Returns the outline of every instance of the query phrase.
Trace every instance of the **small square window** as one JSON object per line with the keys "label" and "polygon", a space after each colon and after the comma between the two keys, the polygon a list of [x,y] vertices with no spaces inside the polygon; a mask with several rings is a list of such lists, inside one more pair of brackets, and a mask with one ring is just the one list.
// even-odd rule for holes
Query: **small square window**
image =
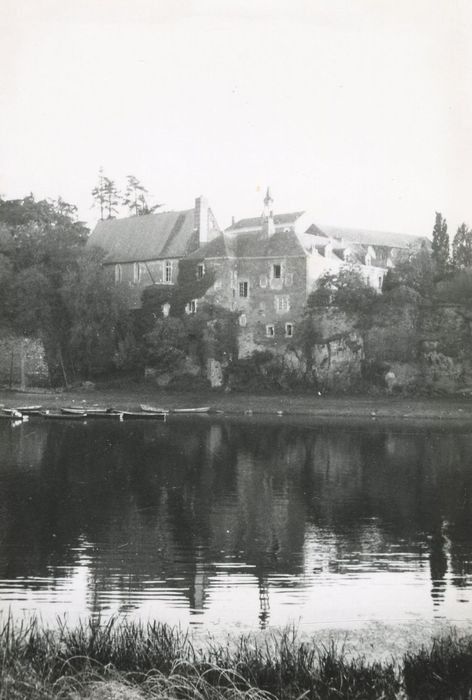
{"label": "small square window", "polygon": [[275,329],[274,325],[270,324],[266,326],[266,337],[271,338],[273,338],[275,335]]}
{"label": "small square window", "polygon": [[248,282],[246,281],[242,281],[240,282],[239,283],[239,297],[247,298],[248,296]]}
{"label": "small square window", "polygon": [[293,323],[286,323],[285,326],[285,336],[290,338],[293,337],[294,331],[294,327]]}

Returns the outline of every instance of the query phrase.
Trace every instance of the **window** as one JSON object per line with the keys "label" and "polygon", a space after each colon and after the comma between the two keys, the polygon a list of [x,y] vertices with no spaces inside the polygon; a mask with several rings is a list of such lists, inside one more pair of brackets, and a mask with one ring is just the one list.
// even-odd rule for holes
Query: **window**
{"label": "window", "polygon": [[198,299],[194,299],[192,300],[186,304],[185,311],[188,315],[196,313],[197,309]]}
{"label": "window", "polygon": [[168,260],[166,262],[165,260],[164,273],[164,282],[167,283],[171,283],[172,281],[172,262]]}
{"label": "window", "polygon": [[281,277],[281,265],[279,264],[274,264],[272,267],[272,277],[275,279],[280,279]]}
{"label": "window", "polygon": [[245,327],[247,324],[247,318],[246,314],[241,314],[239,317],[239,324],[241,327]]}
{"label": "window", "polygon": [[266,337],[271,338],[273,338],[275,335],[275,329],[274,325],[270,324],[268,325],[266,325]]}
{"label": "window", "polygon": [[204,263],[201,263],[197,265],[197,271],[196,275],[198,280],[201,280],[203,277],[205,273],[205,267]]}
{"label": "window", "polygon": [[263,302],[259,302],[258,309],[259,316],[260,315],[264,315],[266,307],[265,303]]}
{"label": "window", "polygon": [[384,277],[380,276],[378,278],[378,286],[379,290],[381,290],[383,285],[383,278]]}
{"label": "window", "polygon": [[281,313],[286,312],[290,310],[290,296],[282,296],[278,295],[280,296],[275,296],[274,302],[275,304],[275,308],[276,312]]}
{"label": "window", "polygon": [[122,267],[120,264],[116,264],[115,267],[115,283],[120,283],[122,280]]}
{"label": "window", "polygon": [[285,326],[285,337],[293,337],[294,327],[293,323],[286,323]]}
{"label": "window", "polygon": [[139,262],[135,262],[133,268],[133,282],[136,284],[140,282],[141,276],[141,266]]}
{"label": "window", "polygon": [[259,283],[261,288],[266,288],[268,283],[267,275],[263,274],[264,275],[260,275],[260,278]]}
{"label": "window", "polygon": [[248,282],[246,281],[240,281],[239,284],[239,297],[247,298],[248,296]]}
{"label": "window", "polygon": [[167,317],[169,316],[170,308],[170,304],[167,302],[161,306],[163,317]]}

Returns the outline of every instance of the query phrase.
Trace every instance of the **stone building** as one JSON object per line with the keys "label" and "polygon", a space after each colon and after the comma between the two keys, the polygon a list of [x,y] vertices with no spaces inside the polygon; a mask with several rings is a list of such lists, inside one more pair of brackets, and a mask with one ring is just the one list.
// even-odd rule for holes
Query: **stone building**
{"label": "stone building", "polygon": [[367,283],[380,292],[385,274],[402,257],[409,246],[419,245],[421,238],[410,236],[318,225],[308,211],[274,214],[273,199],[267,189],[261,216],[234,221],[229,228],[221,232],[207,201],[202,197],[197,198],[193,209],[101,221],[90,236],[89,244],[99,246],[106,251],[105,266],[118,284],[126,285],[131,308],[139,308],[142,291],[152,285],[176,285],[180,261],[184,259],[191,274],[199,281],[211,272],[213,281],[202,299],[191,299],[187,305],[187,314],[195,313],[202,301],[218,304],[239,314],[240,333],[239,338],[240,354],[245,355],[256,349],[284,349],[293,342],[306,300],[321,275],[326,272],[337,272],[347,265],[355,265]]}
{"label": "stone building", "polygon": [[106,254],[104,265],[106,272],[113,277],[116,283],[126,287],[130,308],[139,308],[143,289],[151,285],[175,285],[177,281],[179,260],[213,239],[221,233],[212,211],[204,197],[197,197],[193,209],[165,212],[140,216],[133,216],[121,219],[111,219],[99,221],[88,241],[88,245],[102,248]]}
{"label": "stone building", "polygon": [[[277,215],[273,211],[273,201],[268,189],[264,202],[264,207],[261,217],[236,221],[222,233],[190,254],[187,259],[195,261],[195,274],[198,279],[212,270],[215,281],[205,294],[205,301],[219,304],[239,313],[240,335],[240,354],[247,354],[256,349],[271,348],[283,348],[292,343],[308,295],[314,288],[317,280],[324,272],[337,272],[348,264],[356,265],[366,282],[380,292],[385,274],[405,252],[405,247],[418,241],[414,237],[318,226],[308,212],[296,212]],[[188,308],[189,313],[196,310],[199,300],[192,300]]]}

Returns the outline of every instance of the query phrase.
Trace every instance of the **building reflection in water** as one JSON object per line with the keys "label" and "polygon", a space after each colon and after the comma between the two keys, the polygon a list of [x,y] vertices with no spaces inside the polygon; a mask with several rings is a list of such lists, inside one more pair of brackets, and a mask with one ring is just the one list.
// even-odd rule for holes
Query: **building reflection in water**
{"label": "building reflection in water", "polygon": [[348,612],[354,590],[361,601],[353,615],[363,619],[384,619],[386,603],[379,602],[388,585],[406,599],[399,615],[419,614],[454,618],[470,600],[472,551],[470,435],[455,434],[336,430],[292,425],[188,419],[163,424],[133,423],[48,424],[33,420],[18,427],[0,426],[0,594],[5,606],[28,598],[32,607],[60,611],[60,605],[81,615],[117,613],[151,615],[170,621],[207,625],[240,621],[248,626],[278,624],[303,614],[315,625],[343,609],[342,595]]}

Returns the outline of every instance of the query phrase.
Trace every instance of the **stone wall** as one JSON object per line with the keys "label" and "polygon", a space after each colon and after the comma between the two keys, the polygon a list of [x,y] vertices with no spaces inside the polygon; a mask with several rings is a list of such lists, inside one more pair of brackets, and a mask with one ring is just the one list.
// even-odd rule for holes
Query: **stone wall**
{"label": "stone wall", "polygon": [[20,338],[0,329],[0,385],[8,387],[49,386],[49,380],[48,370],[45,360],[44,347],[39,339]]}

